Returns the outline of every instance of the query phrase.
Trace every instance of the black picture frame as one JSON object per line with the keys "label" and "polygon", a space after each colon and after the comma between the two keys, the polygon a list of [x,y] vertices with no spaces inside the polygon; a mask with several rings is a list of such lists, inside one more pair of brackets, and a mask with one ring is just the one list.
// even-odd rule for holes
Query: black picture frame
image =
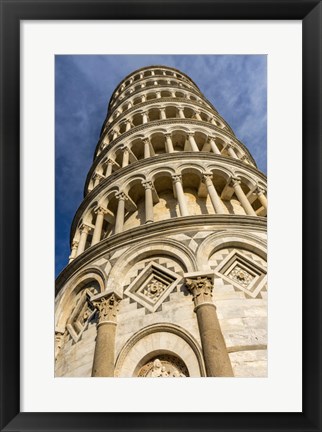
{"label": "black picture frame", "polygon": [[[1,12],[1,175],[0,241],[1,313],[1,396],[1,431],[66,431],[70,430],[87,431],[217,431],[221,430],[238,431],[322,431],[322,400],[321,396],[322,382],[321,352],[322,346],[321,293],[321,150],[322,28],[322,3],[315,0],[199,0],[148,1],[144,0],[123,1],[57,0],[0,0]],[[20,250],[20,177],[19,173],[20,155],[19,143],[20,53],[20,20],[93,20],[97,19],[187,19],[192,20],[213,19],[302,20],[303,39],[302,43],[303,51],[303,411],[299,413],[193,413],[193,399],[211,395],[187,395],[187,403],[191,409],[191,413],[28,413],[20,412],[20,350],[19,346],[20,328],[19,310],[20,286],[19,260]],[[292,179],[283,179],[282,190],[291,187]]]}

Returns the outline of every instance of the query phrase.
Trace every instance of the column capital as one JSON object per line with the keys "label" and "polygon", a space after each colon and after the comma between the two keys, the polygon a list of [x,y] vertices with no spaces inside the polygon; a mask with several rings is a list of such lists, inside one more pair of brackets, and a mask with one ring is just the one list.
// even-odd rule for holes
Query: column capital
{"label": "column capital", "polygon": [[193,137],[194,137],[195,133],[196,132],[187,132],[187,135]]}
{"label": "column capital", "polygon": [[181,184],[182,179],[182,175],[180,174],[174,174],[176,175],[172,175],[172,176],[173,183],[180,182]]}
{"label": "column capital", "polygon": [[196,308],[204,304],[209,304],[214,305],[212,301],[213,281],[213,274],[197,274],[191,274],[185,274],[185,283],[189,291],[192,293],[194,302]]}
{"label": "column capital", "polygon": [[206,183],[210,181],[212,181],[213,177],[213,174],[211,173],[204,173],[202,179],[202,180]]}
{"label": "column capital", "polygon": [[257,186],[255,190],[255,192],[259,197],[259,195],[263,195],[265,192],[265,191],[262,187],[258,186]]}
{"label": "column capital", "polygon": [[107,164],[114,165],[115,163],[116,162],[112,159],[111,158],[107,159],[106,163],[107,161]]}
{"label": "column capital", "polygon": [[171,138],[172,136],[173,135],[169,132],[165,132],[167,133],[164,133],[164,136],[167,138]]}
{"label": "column capital", "polygon": [[153,185],[152,181],[142,181],[141,183],[144,188],[147,189],[151,189],[151,190],[153,189]]}
{"label": "column capital", "polygon": [[107,213],[108,212],[107,209],[101,206],[97,206],[94,210],[94,213],[98,215],[99,214],[103,215]]}
{"label": "column capital", "polygon": [[78,245],[79,245],[79,241],[77,240],[73,240],[72,243],[71,247],[73,248],[71,249],[77,249]]}
{"label": "column capital", "polygon": [[92,298],[91,303],[98,312],[98,325],[105,323],[116,323],[116,320],[118,309],[119,304],[122,298],[114,292],[111,293],[107,293],[99,298]]}
{"label": "column capital", "polygon": [[150,144],[150,138],[148,137],[146,137],[142,139],[142,141],[145,145],[145,143]]}
{"label": "column capital", "polygon": [[93,178],[94,180],[98,178],[101,179],[105,179],[104,175],[98,172],[95,172],[93,176]]}
{"label": "column capital", "polygon": [[92,227],[91,226],[84,223],[80,226],[80,230],[83,234],[83,232],[89,233],[92,229]]}
{"label": "column capital", "polygon": [[122,152],[124,153],[129,152],[129,148],[126,146],[122,146],[121,149]]}
{"label": "column capital", "polygon": [[115,196],[118,200],[122,200],[124,201],[128,199],[127,194],[126,196],[125,192],[121,191],[117,193],[116,192]]}
{"label": "column capital", "polygon": [[230,181],[230,185],[233,187],[240,184],[241,182],[241,180],[237,177],[231,177]]}

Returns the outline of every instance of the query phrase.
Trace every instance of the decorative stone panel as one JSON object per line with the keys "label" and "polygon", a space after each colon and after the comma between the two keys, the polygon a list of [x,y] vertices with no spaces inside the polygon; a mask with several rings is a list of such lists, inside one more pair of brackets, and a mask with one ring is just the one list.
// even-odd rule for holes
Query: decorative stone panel
{"label": "decorative stone panel", "polygon": [[153,261],[151,261],[145,268],[124,291],[125,295],[131,298],[151,312],[156,311],[169,294],[170,294],[182,278],[183,277],[162,266]]}
{"label": "decorative stone panel", "polygon": [[266,286],[267,280],[267,273],[266,269],[259,261],[255,262],[239,250],[232,250],[220,263],[215,269],[215,274],[236,288],[245,292],[249,297],[256,298],[260,291]]}
{"label": "decorative stone panel", "polygon": [[83,333],[87,329],[88,324],[95,314],[95,310],[89,301],[90,298],[93,293],[90,289],[85,289],[82,293],[68,321],[67,325],[67,329],[69,333],[75,342],[79,341]]}

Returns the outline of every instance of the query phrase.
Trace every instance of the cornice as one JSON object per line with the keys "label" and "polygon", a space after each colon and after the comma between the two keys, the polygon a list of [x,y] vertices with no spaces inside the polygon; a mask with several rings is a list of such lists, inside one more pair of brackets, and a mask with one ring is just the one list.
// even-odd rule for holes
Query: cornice
{"label": "cornice", "polygon": [[[125,132],[111,143],[107,145],[97,157],[95,157],[91,168],[90,172],[95,168],[104,157],[108,151],[115,147],[118,143],[136,133],[153,127],[165,125],[181,125],[179,124],[190,125],[188,124],[206,127],[212,129],[217,133],[226,135],[228,138],[236,144],[240,145],[247,155],[255,165],[257,168],[257,165],[251,154],[245,145],[238,140],[235,135],[224,129],[218,127],[210,123],[193,119],[179,119],[166,119],[154,121],[149,122],[135,127]],[[98,144],[98,146],[101,142],[101,138]],[[96,154],[97,149],[96,147],[95,154]]]}
{"label": "cornice", "polygon": [[138,243],[138,241],[148,240],[157,237],[166,241],[168,234],[184,232],[190,229],[210,230],[223,231],[229,229],[236,228],[241,231],[250,229],[259,231],[266,232],[267,228],[267,218],[256,216],[250,216],[232,215],[202,215],[181,217],[169,219],[139,226],[112,236],[87,249],[80,255],[63,269],[56,280],[56,296],[68,279],[72,277],[75,273],[89,264],[92,260],[96,260],[104,254],[112,253],[118,249]]}

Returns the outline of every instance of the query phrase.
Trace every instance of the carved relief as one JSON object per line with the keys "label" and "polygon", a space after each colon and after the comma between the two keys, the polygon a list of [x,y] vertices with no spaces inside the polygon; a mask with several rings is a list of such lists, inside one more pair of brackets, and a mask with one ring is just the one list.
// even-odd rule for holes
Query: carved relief
{"label": "carved relief", "polygon": [[116,318],[120,301],[120,299],[121,298],[117,297],[114,293],[109,296],[99,298],[101,299],[94,300],[92,301],[93,307],[97,309],[98,311],[99,323],[111,321],[116,323]]}
{"label": "carved relief", "polygon": [[76,343],[80,339],[83,333],[86,329],[90,320],[94,317],[95,311],[89,300],[90,296],[96,292],[95,288],[87,288],[81,292],[80,296],[72,313],[67,323],[67,330]]}
{"label": "carved relief", "polygon": [[166,268],[152,261],[151,261],[126,289],[124,294],[136,301],[151,312],[154,312],[162,303],[179,282],[182,278],[182,277]]}
{"label": "carved relief", "polygon": [[166,355],[160,355],[156,358],[154,358],[146,363],[143,367],[142,365],[137,377],[160,378],[188,377],[189,373],[187,368],[183,362],[178,358],[174,356]]}
{"label": "carved relief", "polygon": [[215,274],[220,277],[225,281],[231,284],[235,289],[244,291],[248,295],[254,299],[266,285],[267,281],[267,270],[259,259],[255,261],[251,259],[239,250],[233,250],[215,267]]}

